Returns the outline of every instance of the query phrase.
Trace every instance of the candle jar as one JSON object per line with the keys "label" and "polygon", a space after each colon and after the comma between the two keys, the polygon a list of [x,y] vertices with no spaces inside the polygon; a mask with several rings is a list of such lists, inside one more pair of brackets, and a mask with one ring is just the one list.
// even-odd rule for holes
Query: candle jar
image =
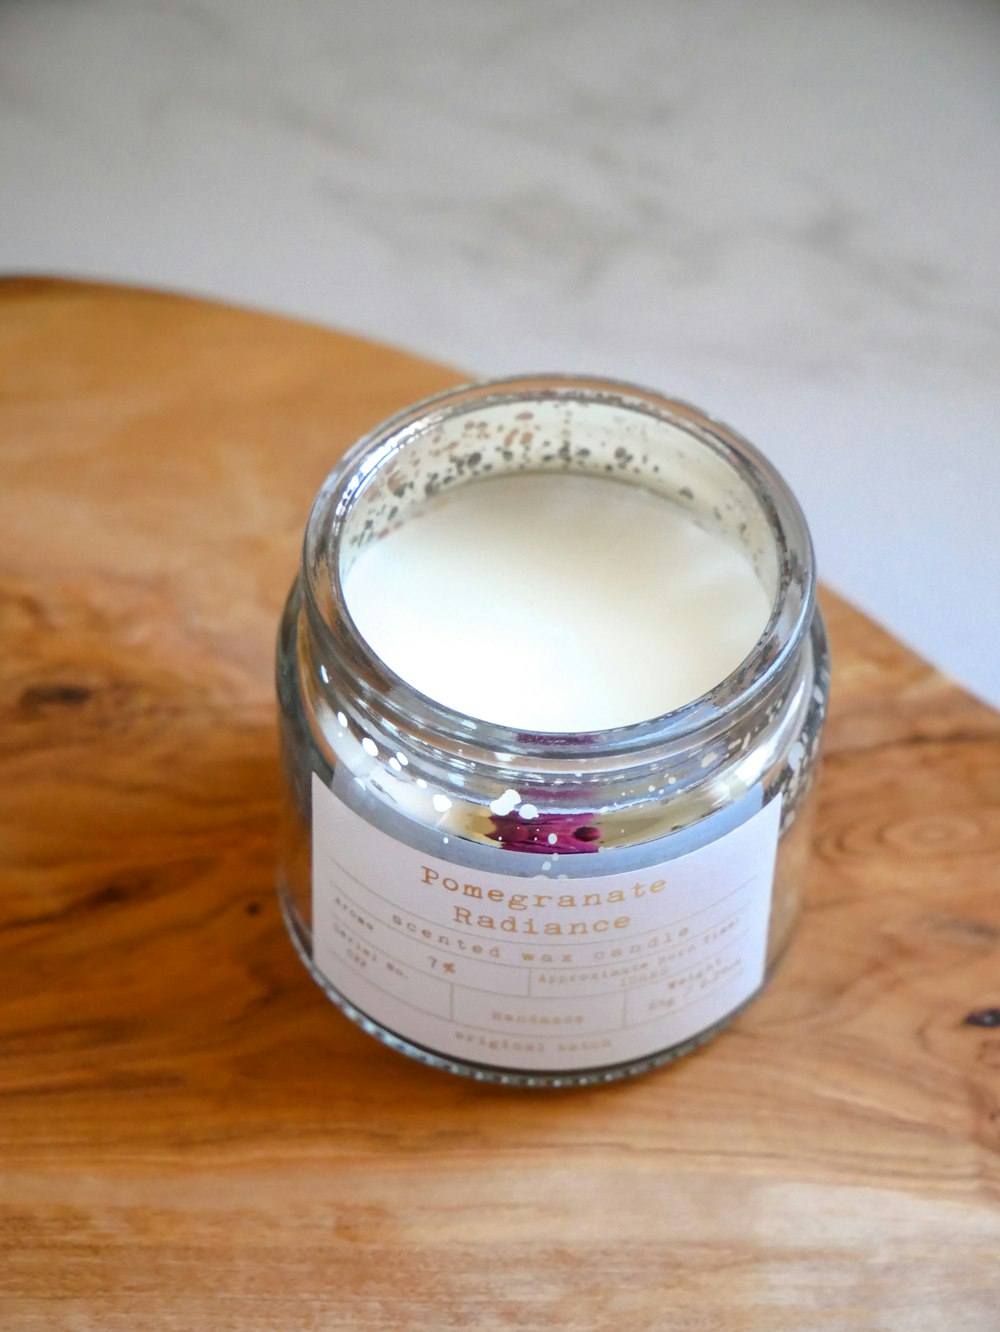
{"label": "candle jar", "polygon": [[[285,789],[277,888],[289,933],[309,972],[344,1013],[390,1047],[440,1069],[498,1083],[556,1087],[610,1081],[647,1070],[694,1049],[720,1031],[759,991],[788,944],[798,914],[809,847],[809,806],[829,685],[828,641],[816,602],[813,553],[802,511],[776,470],[739,435],[686,404],[616,381],[546,375],[463,386],[403,411],[355,444],[323,484],[308,521],[301,564],[280,624],[277,663]],[[445,493],[513,472],[577,474],[643,487],[743,553],[767,595],[771,615],[743,663],[711,690],[666,714],[591,733],[525,731],[467,716],[416,690],[377,656],[355,626],[344,597],[344,579],[359,554]],[[628,577],[628,533],[617,557]]]}

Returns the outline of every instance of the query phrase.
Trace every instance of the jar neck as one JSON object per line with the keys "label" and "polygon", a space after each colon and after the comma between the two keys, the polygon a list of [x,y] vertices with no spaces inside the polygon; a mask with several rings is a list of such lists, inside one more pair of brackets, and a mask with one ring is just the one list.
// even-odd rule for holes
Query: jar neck
{"label": "jar neck", "polygon": [[[691,755],[725,754],[785,710],[797,683],[815,599],[814,555],[802,513],[779,473],[742,437],[683,403],[616,381],[549,376],[495,381],[458,388],[410,407],[357,442],[329,477],[316,500],[306,529],[302,574],[304,632],[300,637],[300,660],[317,694],[335,708],[349,705],[361,725],[431,754],[444,764],[497,770],[529,766],[537,772],[597,777],[600,773],[684,763]],[[382,662],[357,630],[344,598],[343,579],[354,559],[390,525],[405,520],[442,491],[509,473],[552,472],[622,480],[661,495],[744,550],[772,602],[767,626],[747,658],[711,691],[670,713],[611,730],[589,733],[527,732],[466,716],[419,692]]]}

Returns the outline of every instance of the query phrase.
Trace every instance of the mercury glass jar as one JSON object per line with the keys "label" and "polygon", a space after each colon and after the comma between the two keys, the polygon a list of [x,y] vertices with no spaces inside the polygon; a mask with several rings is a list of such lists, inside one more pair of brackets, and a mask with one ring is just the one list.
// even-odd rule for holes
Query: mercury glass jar
{"label": "mercury glass jar", "polygon": [[[285,789],[277,889],[291,938],[313,977],[350,1019],[397,1051],[451,1072],[500,1083],[556,1087],[610,1081],[653,1068],[695,1048],[719,1032],[758,992],[786,949],[798,915],[809,844],[809,810],[829,683],[828,643],[816,601],[813,551],[801,509],[775,469],[739,435],[686,404],[615,380],[546,376],[480,383],[450,391],[403,411],[356,443],[325,481],[308,520],[301,567],[280,622],[277,663]],[[448,491],[513,472],[583,474],[652,491],[746,555],[772,607],[765,628],[743,662],[711,690],[666,714],[591,733],[525,731],[467,716],[417,690],[381,661],[358,631],[345,600],[344,577],[370,544]]]}

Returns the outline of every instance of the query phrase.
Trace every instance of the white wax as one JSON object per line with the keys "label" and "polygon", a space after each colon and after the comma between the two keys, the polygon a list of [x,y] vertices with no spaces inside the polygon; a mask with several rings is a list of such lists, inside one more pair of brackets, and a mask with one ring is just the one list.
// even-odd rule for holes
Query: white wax
{"label": "white wax", "polygon": [[349,611],[363,637],[388,666],[421,692],[467,715],[530,731],[589,732],[651,718],[689,702],[721,682],[749,654],[768,620],[770,603],[747,557],[671,502],[629,484],[587,476],[529,472],[468,484],[442,496],[365,549],[345,576],[344,589]]}

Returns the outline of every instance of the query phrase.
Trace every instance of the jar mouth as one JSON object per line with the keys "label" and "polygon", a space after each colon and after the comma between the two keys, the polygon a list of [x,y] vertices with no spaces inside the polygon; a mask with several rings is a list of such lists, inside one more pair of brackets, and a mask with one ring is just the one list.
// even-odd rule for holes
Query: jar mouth
{"label": "jar mouth", "polygon": [[[815,601],[815,564],[811,539],[799,504],[777,469],[739,433],[687,403],[621,380],[599,377],[541,373],[472,382],[419,401],[374,428],[349,449],[321,486],[307,524],[301,564],[305,606],[321,661],[343,678],[363,707],[381,713],[401,727],[507,758],[611,757],[683,741],[751,710],[774,689],[796,657],[811,620]],[[713,505],[707,521],[741,527],[771,601],[770,615],[754,647],[733,671],[703,694],[668,712],[601,731],[528,730],[469,716],[420,691],[385,662],[368,643],[352,617],[344,591],[344,575],[353,557],[400,514],[452,486],[477,483],[493,466],[481,460],[493,446],[499,472],[556,472],[605,476],[620,465],[625,479],[684,504],[706,504],[710,486],[731,485],[726,506]],[[560,444],[548,438],[543,452],[526,445],[505,451],[496,440],[477,450],[483,421],[510,419],[513,434],[530,411],[575,417],[588,433],[588,446],[570,445],[568,428]],[[413,470],[432,444],[441,465]],[[446,442],[453,435],[474,446],[462,452]],[[645,442],[641,451],[621,445],[622,437]],[[676,480],[691,475],[691,483],[677,487]]]}

